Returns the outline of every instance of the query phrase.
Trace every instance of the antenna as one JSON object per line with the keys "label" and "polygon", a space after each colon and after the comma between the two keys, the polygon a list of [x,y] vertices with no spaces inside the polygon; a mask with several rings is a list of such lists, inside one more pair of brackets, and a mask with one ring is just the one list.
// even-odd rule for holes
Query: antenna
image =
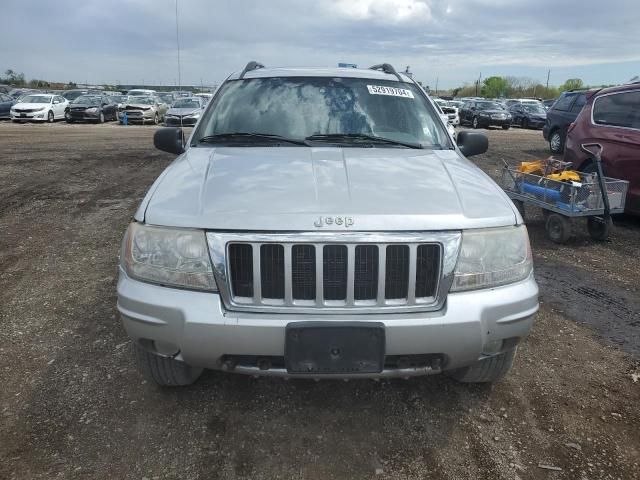
{"label": "antenna", "polygon": [[[181,91],[181,76],[180,53],[179,31],[178,12],[178,0],[175,0],[175,8],[176,30],[176,37],[177,53],[178,75],[178,91]],[[180,125],[181,131],[183,128],[183,119],[181,114],[180,116]],[[182,141],[184,145],[184,133],[182,130]]]}

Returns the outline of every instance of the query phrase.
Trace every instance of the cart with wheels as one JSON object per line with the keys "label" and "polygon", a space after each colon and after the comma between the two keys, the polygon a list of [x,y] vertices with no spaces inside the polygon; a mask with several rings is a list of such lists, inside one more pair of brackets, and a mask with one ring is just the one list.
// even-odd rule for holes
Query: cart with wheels
{"label": "cart with wheels", "polygon": [[[572,238],[577,219],[585,217],[589,234],[593,239],[602,241],[607,239],[612,225],[611,214],[623,213],[628,187],[627,181],[604,177],[601,164],[602,145],[593,143],[580,145],[582,149],[589,154],[596,167],[596,173],[571,172],[571,175],[559,175],[558,172],[569,171],[570,163],[554,160],[549,160],[542,175],[523,172],[519,169],[505,165],[502,177],[502,186],[524,217],[524,205],[540,206],[544,215],[546,235],[554,242],[565,243]],[[558,178],[570,177],[571,180]]]}

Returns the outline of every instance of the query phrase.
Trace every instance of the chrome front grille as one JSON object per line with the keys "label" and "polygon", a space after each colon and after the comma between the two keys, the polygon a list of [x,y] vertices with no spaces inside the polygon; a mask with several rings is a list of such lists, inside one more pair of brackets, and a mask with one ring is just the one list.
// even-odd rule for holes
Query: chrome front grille
{"label": "chrome front grille", "polygon": [[343,233],[237,234],[209,232],[207,236],[217,282],[226,307],[231,310],[263,312],[278,311],[283,313],[312,312],[316,314],[349,312],[367,313],[441,309],[450,285],[461,238],[458,232],[394,233]]}

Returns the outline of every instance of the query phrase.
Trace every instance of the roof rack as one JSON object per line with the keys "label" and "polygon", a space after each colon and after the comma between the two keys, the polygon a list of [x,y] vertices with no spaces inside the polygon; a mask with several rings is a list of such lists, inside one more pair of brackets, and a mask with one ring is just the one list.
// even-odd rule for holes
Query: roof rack
{"label": "roof rack", "polygon": [[249,61],[241,73],[239,77],[239,79],[243,79],[246,73],[257,69],[264,68],[264,65],[259,63],[255,61]]}
{"label": "roof rack", "polygon": [[387,63],[386,63],[375,65],[369,68],[372,70],[380,70],[384,72],[384,73],[391,74],[395,75],[400,82],[404,82],[404,81],[392,65]]}

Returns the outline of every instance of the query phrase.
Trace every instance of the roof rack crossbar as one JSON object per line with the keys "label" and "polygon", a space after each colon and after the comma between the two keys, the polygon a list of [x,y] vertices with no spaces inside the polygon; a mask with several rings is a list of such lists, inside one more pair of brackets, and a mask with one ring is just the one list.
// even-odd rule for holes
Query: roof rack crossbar
{"label": "roof rack crossbar", "polygon": [[249,61],[241,73],[239,77],[239,79],[243,79],[246,73],[257,69],[264,68],[264,65],[255,61]]}
{"label": "roof rack crossbar", "polygon": [[397,77],[398,81],[402,82],[404,81],[391,64],[387,63],[386,63],[375,65],[369,68],[372,70],[380,70],[384,72],[384,73],[391,74],[395,75]]}

